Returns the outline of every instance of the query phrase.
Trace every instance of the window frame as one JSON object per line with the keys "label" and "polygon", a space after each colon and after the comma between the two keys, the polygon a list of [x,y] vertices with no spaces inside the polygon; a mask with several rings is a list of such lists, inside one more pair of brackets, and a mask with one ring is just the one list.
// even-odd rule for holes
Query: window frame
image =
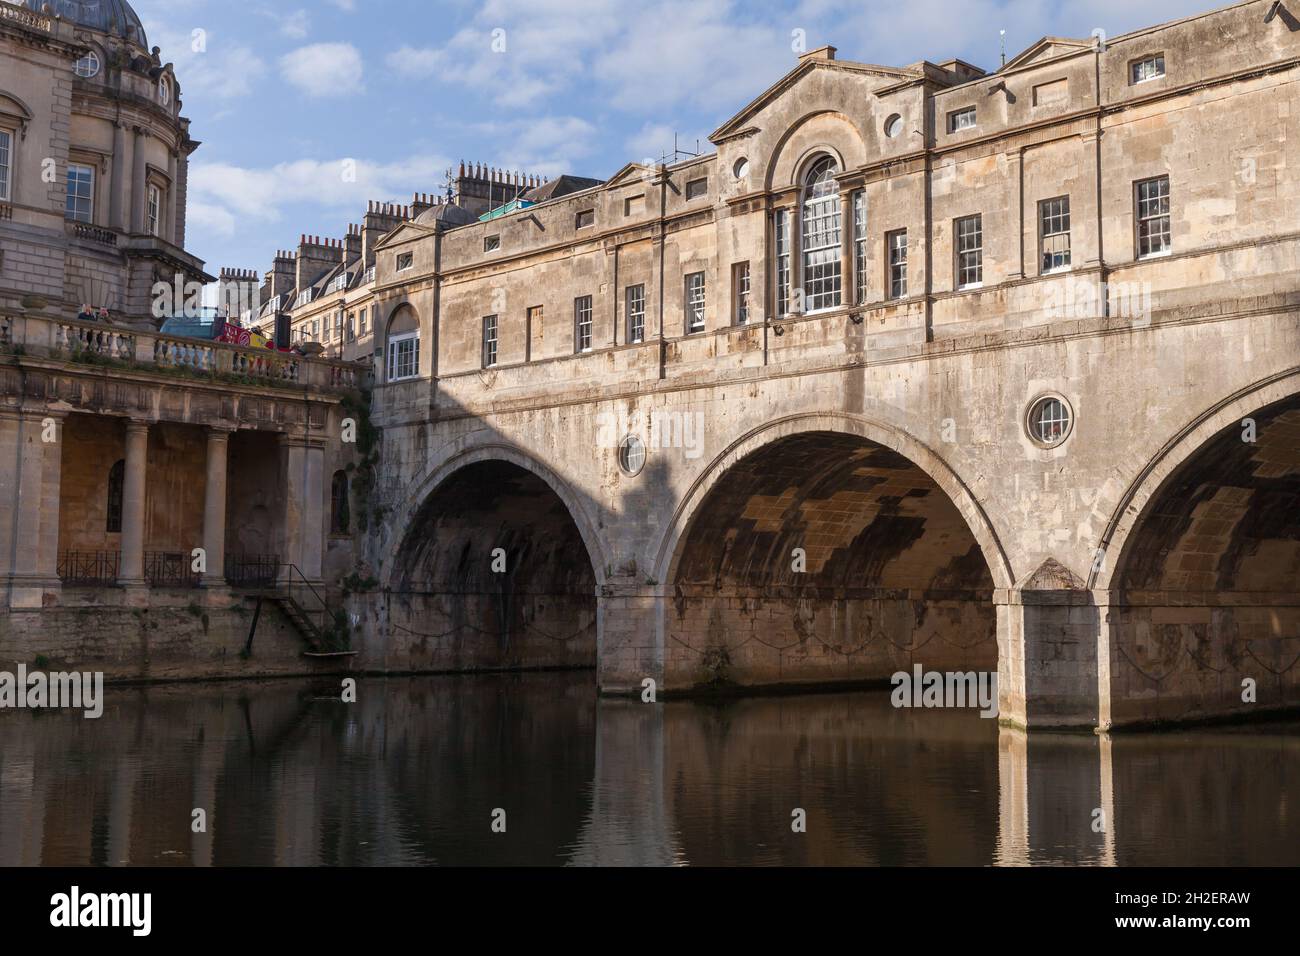
{"label": "window frame", "polygon": [[151,183],[146,188],[146,225],[149,235],[156,237],[161,237],[161,231],[163,202],[162,191],[158,185]]}
{"label": "window frame", "polygon": [[[1039,275],[1052,275],[1070,271],[1072,267],[1072,218],[1070,196],[1068,194],[1041,200],[1038,204],[1039,261]],[[1048,249],[1049,240],[1064,236],[1064,249]],[[1060,256],[1063,250],[1064,260],[1060,264],[1048,266],[1047,256]],[[1048,232],[1049,221],[1058,227],[1056,232]],[[1052,211],[1053,204],[1063,204],[1063,208]]]}
{"label": "window frame", "polygon": [[[811,315],[827,312],[843,307],[844,299],[843,250],[844,237],[843,204],[836,175],[840,172],[838,161],[830,155],[822,155],[809,166],[801,185],[799,216],[800,232],[801,289],[803,293],[802,314]],[[833,187],[823,195],[813,195],[825,182],[823,169]],[[814,262],[820,258],[826,258],[821,262]]]}
{"label": "window frame", "polygon": [[484,253],[499,251],[501,247],[501,237],[499,233],[484,236]]}
{"label": "window frame", "polygon": [[[685,334],[690,335],[706,332],[707,288],[707,276],[705,271],[701,270],[684,275],[683,296]],[[693,290],[692,285],[698,279],[698,287]]]}
{"label": "window frame", "polygon": [[594,227],[595,221],[595,212],[594,208],[589,208],[576,211],[575,214],[574,224],[575,231],[586,229]]}
{"label": "window frame", "polygon": [[[68,162],[65,177],[65,218],[75,222],[81,222],[93,225],[95,213],[96,170],[95,166],[82,162]],[[76,212],[75,203],[83,200],[81,196],[75,194],[70,191],[73,184],[72,175],[73,169],[84,170],[89,173],[89,194],[84,200],[88,206],[86,218],[82,218]],[[73,215],[69,215],[68,202],[74,203]]]}
{"label": "window frame", "polygon": [[[626,344],[642,344],[645,340],[645,318],[646,310],[645,283],[625,286],[624,302],[625,309]],[[639,308],[634,308],[634,302],[639,302]]]}
{"label": "window frame", "polygon": [[732,265],[732,274],[733,324],[737,326],[743,326],[748,324],[751,310],[752,294],[752,274],[749,260]]}
{"label": "window frame", "polygon": [[591,353],[594,349],[594,304],[592,295],[574,297],[574,354],[580,354]]}
{"label": "window frame", "polygon": [[[388,360],[386,371],[386,381],[392,383],[412,380],[419,377],[420,330],[414,330],[388,336],[386,352]],[[401,347],[407,343],[411,343],[409,369],[406,374],[401,374],[398,370],[404,366],[399,360],[404,354]]]}
{"label": "window frame", "polygon": [[[984,280],[983,273],[983,243],[982,212],[953,219],[954,289],[958,291],[982,288]],[[974,223],[978,244],[968,248],[962,249],[963,237],[961,231],[963,224]],[[962,281],[967,270],[973,271],[977,277],[971,281]],[[966,265],[963,260],[963,256],[974,256],[973,265]]]}
{"label": "window frame", "polygon": [[0,165],[0,170],[3,170],[3,176],[0,180],[0,202],[12,203],[14,168],[14,146],[15,140],[13,130],[6,126],[0,126],[0,137],[4,137],[4,160]]}
{"label": "window frame", "polygon": [[868,274],[867,269],[867,225],[866,192],[864,188],[853,191],[851,203],[853,220],[853,252],[855,299],[858,306],[867,303]]}
{"label": "window frame", "polygon": [[[1163,78],[1167,75],[1166,70],[1166,61],[1164,52],[1160,51],[1133,59],[1128,63],[1128,78],[1130,86],[1136,86]],[[1137,72],[1144,64],[1158,64],[1159,72],[1138,78]]]}
{"label": "window frame", "polygon": [[[1142,260],[1165,257],[1172,254],[1172,186],[1168,173],[1133,181],[1133,208],[1135,249],[1135,259]],[[1153,215],[1142,215],[1142,203],[1151,201],[1150,196],[1145,201],[1142,196],[1142,187],[1162,182],[1164,186],[1164,193],[1153,198],[1164,201],[1164,212]],[[1146,223],[1164,219],[1163,244],[1159,250],[1142,252],[1144,241],[1149,241],[1151,235],[1143,236],[1143,227]]]}
{"label": "window frame", "polygon": [[790,238],[790,211],[786,209],[778,209],[774,211],[773,232],[775,266],[774,271],[776,312],[778,317],[788,315],[791,295],[792,267],[793,262]]}
{"label": "window frame", "polygon": [[686,182],[684,192],[684,198],[686,202],[692,202],[708,196],[708,176],[694,178]]}
{"label": "window frame", "polygon": [[[952,110],[947,113],[947,131],[950,135],[978,127],[978,114],[976,105],[969,105]],[[970,122],[959,124],[959,119],[968,115],[972,118]]]}
{"label": "window frame", "polygon": [[481,367],[485,369],[495,367],[499,360],[499,314],[492,314],[482,317],[481,346]]}
{"label": "window frame", "polygon": [[[413,252],[406,252],[404,253],[399,253],[395,255],[395,272],[398,273],[408,271],[414,268],[414,256]],[[406,265],[402,265],[403,261],[405,261]]]}
{"label": "window frame", "polygon": [[[74,63],[74,74],[81,79],[92,79],[99,75],[102,69],[102,65],[103,61],[96,49],[92,48],[87,48],[87,52]],[[94,65],[94,69],[89,72],[82,72],[81,64],[88,60],[93,61]]]}
{"label": "window frame", "polygon": [[[890,300],[900,300],[908,297],[908,237],[906,228],[885,232],[886,297]],[[902,252],[901,257],[895,257],[896,246],[894,240],[901,237],[902,241],[900,248]]]}

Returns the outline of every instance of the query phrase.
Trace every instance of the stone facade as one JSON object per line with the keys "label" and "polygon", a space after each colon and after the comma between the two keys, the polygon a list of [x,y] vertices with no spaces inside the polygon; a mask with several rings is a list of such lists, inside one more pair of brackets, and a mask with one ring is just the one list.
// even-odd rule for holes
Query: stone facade
{"label": "stone facade", "polygon": [[[379,308],[373,421],[382,431],[378,494],[384,516],[364,543],[381,591],[356,599],[367,659],[513,664],[493,644],[528,617],[458,628],[450,604],[549,593],[576,624],[595,616],[595,661],[604,692],[638,693],[647,678],[669,692],[720,683],[749,685],[885,679],[898,668],[998,668],[1003,720],[1029,726],[1104,727],[1294,707],[1297,702],[1300,450],[1291,431],[1300,403],[1299,237],[1300,155],[1282,130],[1300,105],[1296,33],[1262,0],[1105,40],[1044,39],[990,75],[959,61],[894,68],[842,61],[830,47],[814,51],[712,136],[717,153],[668,166],[629,166],[606,182],[492,219],[444,229],[404,222],[377,245],[373,296]],[[567,511],[573,529],[538,531],[516,507],[529,474],[537,509]],[[394,628],[395,609],[424,593],[440,595],[427,629]],[[578,537],[571,560],[591,564],[596,596],[545,545]],[[443,521],[472,468],[480,494],[459,527]],[[499,548],[526,589],[482,571]]]}

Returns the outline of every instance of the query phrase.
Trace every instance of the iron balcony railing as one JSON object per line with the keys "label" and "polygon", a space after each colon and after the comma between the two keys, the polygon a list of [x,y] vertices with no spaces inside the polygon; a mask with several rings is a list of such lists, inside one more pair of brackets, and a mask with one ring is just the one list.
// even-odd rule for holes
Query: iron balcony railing
{"label": "iron balcony railing", "polygon": [[64,551],[59,554],[57,565],[58,577],[66,586],[110,586],[115,584],[119,575],[120,563],[120,551]]}
{"label": "iron balcony railing", "polygon": [[201,583],[201,575],[192,570],[192,559],[189,552],[144,552],[144,568],[145,578],[152,587],[175,588],[198,588]]}
{"label": "iron balcony railing", "polygon": [[252,554],[235,554],[226,556],[224,574],[227,583],[233,587],[270,589],[276,587],[281,575],[280,555]]}

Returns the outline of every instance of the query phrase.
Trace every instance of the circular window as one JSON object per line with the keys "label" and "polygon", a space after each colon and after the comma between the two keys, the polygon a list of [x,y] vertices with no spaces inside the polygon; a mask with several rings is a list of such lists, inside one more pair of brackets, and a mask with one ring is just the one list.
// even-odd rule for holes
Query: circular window
{"label": "circular window", "polygon": [[635,476],[640,473],[644,465],[646,457],[646,449],[640,438],[634,435],[627,435],[620,444],[618,455],[619,465],[622,471],[629,476]]}
{"label": "circular window", "polygon": [[1045,396],[1031,403],[1026,422],[1029,437],[1036,443],[1046,447],[1056,446],[1064,442],[1071,432],[1073,423],[1073,416],[1069,405],[1064,398],[1056,396]]}
{"label": "circular window", "polygon": [[100,61],[96,51],[90,50],[76,62],[75,67],[76,75],[83,78],[91,78],[97,75],[100,70]]}
{"label": "circular window", "polygon": [[885,134],[889,137],[896,137],[903,131],[903,120],[900,114],[893,114],[886,119],[884,127]]}
{"label": "circular window", "polygon": [[169,80],[165,76],[159,80],[158,94],[160,102],[164,105],[169,105],[171,101],[171,85]]}
{"label": "circular window", "polygon": [[749,169],[749,163],[748,159],[743,157],[737,160],[733,167],[733,172],[736,179],[743,179],[748,175]]}

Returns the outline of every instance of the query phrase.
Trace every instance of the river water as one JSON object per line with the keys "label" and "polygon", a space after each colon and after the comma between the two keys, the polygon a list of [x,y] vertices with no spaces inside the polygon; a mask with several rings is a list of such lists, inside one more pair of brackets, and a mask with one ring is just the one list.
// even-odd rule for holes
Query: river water
{"label": "river water", "polygon": [[[1260,724],[1159,734],[1023,736],[970,712],[896,710],[885,691],[749,698],[720,703],[599,700],[590,673],[359,679],[356,703],[341,703],[339,679],[110,689],[103,718],[90,721],[70,712],[0,712],[0,865],[587,865],[591,864],[998,865],[1300,865],[1300,723]],[[197,809],[207,826],[194,833]]]}

